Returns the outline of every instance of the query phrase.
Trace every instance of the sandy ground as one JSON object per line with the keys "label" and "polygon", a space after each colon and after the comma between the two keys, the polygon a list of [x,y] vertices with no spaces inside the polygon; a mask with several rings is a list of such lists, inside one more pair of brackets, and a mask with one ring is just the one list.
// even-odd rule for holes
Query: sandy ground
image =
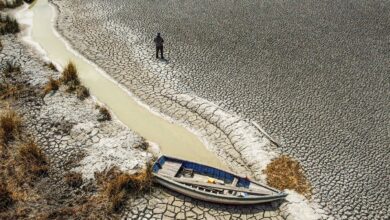
{"label": "sandy ground", "polygon": [[[390,217],[388,212],[390,190],[386,180],[389,175],[389,149],[390,137],[388,127],[390,103],[389,96],[390,81],[388,72],[389,54],[387,49],[388,35],[389,4],[385,1],[304,1],[294,2],[272,1],[189,1],[165,0],[161,1],[119,0],[114,2],[106,0],[96,1],[71,0],[67,1],[53,1],[59,6],[60,14],[57,27],[72,45],[150,105],[169,115],[174,115],[178,112],[169,110],[171,103],[180,103],[182,94],[193,94],[219,104],[223,109],[240,115],[249,120],[255,120],[282,143],[279,150],[298,158],[307,172],[315,190],[314,199],[337,218],[360,219],[384,219]],[[162,32],[166,42],[166,63],[153,60],[154,52],[151,40],[156,32]],[[184,107],[193,111],[199,110],[184,102]]]}

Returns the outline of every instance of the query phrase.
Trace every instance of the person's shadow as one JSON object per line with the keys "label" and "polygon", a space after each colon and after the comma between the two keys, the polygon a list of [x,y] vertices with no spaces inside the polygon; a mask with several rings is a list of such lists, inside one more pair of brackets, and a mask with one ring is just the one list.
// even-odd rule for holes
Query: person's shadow
{"label": "person's shadow", "polygon": [[169,60],[165,58],[158,58],[159,61],[164,63],[167,64],[169,63]]}

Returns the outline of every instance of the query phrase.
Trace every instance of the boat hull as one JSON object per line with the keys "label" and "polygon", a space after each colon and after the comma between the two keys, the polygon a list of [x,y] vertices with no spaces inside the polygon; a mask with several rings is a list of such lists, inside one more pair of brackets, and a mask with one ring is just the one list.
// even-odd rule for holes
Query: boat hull
{"label": "boat hull", "polygon": [[282,194],[270,196],[263,196],[247,198],[243,197],[231,197],[227,196],[217,195],[210,193],[199,191],[183,184],[178,183],[174,181],[154,173],[155,176],[154,181],[160,184],[165,187],[182,194],[199,200],[216,203],[232,205],[250,205],[270,202],[282,199],[286,196],[286,194]]}

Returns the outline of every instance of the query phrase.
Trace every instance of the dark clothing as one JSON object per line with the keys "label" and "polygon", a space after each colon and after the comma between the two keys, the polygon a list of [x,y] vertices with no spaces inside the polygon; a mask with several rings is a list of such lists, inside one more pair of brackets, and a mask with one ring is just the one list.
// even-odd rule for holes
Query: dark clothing
{"label": "dark clothing", "polygon": [[162,46],[157,47],[156,45],[156,58],[158,58],[158,54],[160,50],[161,54],[161,58],[164,59],[163,52],[163,46]]}
{"label": "dark clothing", "polygon": [[161,53],[161,58],[164,59],[163,52],[163,45],[164,41],[162,37],[158,34],[158,36],[154,38],[154,42],[156,46],[156,58],[158,58],[158,54],[160,50]]}
{"label": "dark clothing", "polygon": [[156,45],[156,47],[162,47],[164,42],[164,41],[162,37],[158,35],[159,36],[155,37],[154,42]]}

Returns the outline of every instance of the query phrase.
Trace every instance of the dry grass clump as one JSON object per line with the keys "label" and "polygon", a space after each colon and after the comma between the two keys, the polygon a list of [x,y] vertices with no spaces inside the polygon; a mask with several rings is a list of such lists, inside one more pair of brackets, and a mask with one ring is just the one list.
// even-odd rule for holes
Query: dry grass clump
{"label": "dry grass clump", "polygon": [[3,75],[6,77],[11,77],[13,73],[14,74],[20,74],[21,72],[20,66],[19,66],[15,64],[13,64],[9,62],[7,62],[5,69],[3,71]]}
{"label": "dry grass clump", "polygon": [[147,150],[149,146],[148,142],[147,142],[144,140],[143,140],[135,146],[135,148],[145,150]]}
{"label": "dry grass clump", "polygon": [[82,174],[80,173],[72,172],[68,172],[64,177],[65,182],[70,186],[74,188],[79,188],[83,183]]}
{"label": "dry grass clump", "polygon": [[[21,6],[23,3],[23,0],[16,0],[10,1],[4,0],[0,0],[0,10],[2,10],[6,8],[10,8],[11,9]],[[29,4],[30,4],[35,1],[33,0],[24,0],[24,2],[28,3]]]}
{"label": "dry grass clump", "polygon": [[22,166],[26,174],[31,174],[35,177],[46,176],[48,173],[49,166],[48,165],[47,159],[45,155],[42,151],[37,145],[34,141],[30,140],[24,144],[19,148],[18,155],[18,159]]}
{"label": "dry grass clump", "polygon": [[21,120],[20,116],[14,111],[9,109],[1,113],[0,118],[0,136],[1,142],[6,144],[10,141],[15,139],[15,137],[19,135],[21,126]]}
{"label": "dry grass clump", "polygon": [[78,79],[78,74],[77,70],[75,66],[72,62],[69,62],[65,68],[64,69],[62,73],[61,81],[65,84],[69,86],[76,86],[80,84],[79,77]]}
{"label": "dry grass clump", "polygon": [[15,19],[11,18],[8,16],[4,17],[1,17],[0,20],[0,24],[2,24],[0,27],[0,35],[10,34],[14,34],[19,32],[20,30],[19,25]]}
{"label": "dry grass clump", "polygon": [[20,94],[24,89],[22,85],[18,85],[2,84],[0,82],[0,100],[4,100],[12,97],[14,98],[18,98]]}
{"label": "dry grass clump", "polygon": [[109,204],[108,209],[112,212],[117,212],[121,210],[127,199],[129,194],[137,194],[142,193],[150,189],[152,185],[152,164],[148,164],[145,170],[132,174],[125,173],[121,171],[115,167],[101,173],[95,174],[95,176],[99,184],[103,185],[102,195],[107,199]]}
{"label": "dry grass clump", "polygon": [[43,66],[45,66],[54,71],[58,71],[55,65],[51,62],[49,63],[47,63]]}
{"label": "dry grass clump", "polygon": [[0,5],[0,9],[8,8],[12,9],[20,6],[23,4],[23,0],[15,0],[11,1],[3,0],[5,1],[0,0],[1,4]]}
{"label": "dry grass clump", "polygon": [[89,97],[90,95],[89,91],[85,86],[81,85],[77,87],[76,91],[77,97],[81,100],[83,100]]}
{"label": "dry grass clump", "polygon": [[111,120],[111,115],[109,111],[106,107],[102,106],[97,106],[98,110],[99,108],[99,112],[98,119],[96,119],[100,122],[107,121]]}
{"label": "dry grass clump", "polygon": [[44,213],[39,216],[38,219],[42,220],[46,220],[59,219],[57,220],[64,219],[81,219],[79,218],[75,218],[78,217],[77,212],[78,212],[77,208],[65,207],[67,208],[61,208],[52,210],[47,213]]}
{"label": "dry grass clump", "polygon": [[72,92],[76,91],[76,93],[77,97],[81,100],[83,100],[89,97],[90,95],[89,91],[85,86],[81,85],[76,67],[75,66],[72,62],[69,62],[62,73],[61,82],[66,85],[67,85],[67,92]]}
{"label": "dry grass clump", "polygon": [[307,197],[310,197],[311,190],[311,186],[304,174],[299,162],[285,155],[275,158],[270,164],[268,164],[264,172],[267,176],[267,183],[271,186],[280,190],[289,189],[294,190],[299,193]]}
{"label": "dry grass clump", "polygon": [[44,95],[46,95],[52,91],[57,91],[59,89],[60,83],[58,80],[54,80],[51,76],[48,81],[43,90]]}
{"label": "dry grass clump", "polygon": [[11,192],[8,191],[5,184],[0,184],[0,212],[5,210],[9,207],[14,203],[14,201],[12,197]]}

